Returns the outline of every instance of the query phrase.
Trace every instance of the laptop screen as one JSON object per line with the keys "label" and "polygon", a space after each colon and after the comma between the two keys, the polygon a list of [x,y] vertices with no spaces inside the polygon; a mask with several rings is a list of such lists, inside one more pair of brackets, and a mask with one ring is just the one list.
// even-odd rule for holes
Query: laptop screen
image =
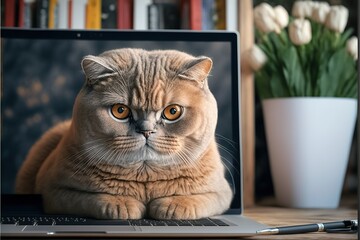
{"label": "laptop screen", "polygon": [[216,138],[223,163],[226,167],[226,177],[235,194],[229,213],[241,213],[240,143],[239,114],[239,80],[238,41],[237,34],[228,32],[154,31],[143,32],[133,31],[91,31],[2,29],[2,55],[1,78],[2,88],[1,113],[2,117],[1,128],[1,194],[13,194],[16,175],[32,144],[47,130],[57,123],[70,118],[75,98],[84,83],[84,77],[80,64],[83,57],[90,54],[97,55],[108,50],[120,48],[141,48],[146,50],[165,49],[173,49],[182,51],[195,56],[209,56],[213,61],[213,68],[208,79],[209,86],[217,101],[218,107],[218,122],[216,130]]}

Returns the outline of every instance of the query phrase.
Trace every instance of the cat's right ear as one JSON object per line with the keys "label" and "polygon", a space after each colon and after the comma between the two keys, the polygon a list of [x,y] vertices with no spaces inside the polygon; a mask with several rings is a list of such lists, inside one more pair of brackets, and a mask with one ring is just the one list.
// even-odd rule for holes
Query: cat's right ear
{"label": "cat's right ear", "polygon": [[98,80],[115,75],[116,73],[105,61],[105,60],[100,57],[92,56],[93,55],[89,55],[84,57],[81,63],[82,69],[86,77],[87,81],[88,84],[91,85],[95,84]]}
{"label": "cat's right ear", "polygon": [[200,57],[193,60],[192,60],[185,65],[185,69],[181,71],[178,75],[181,79],[189,80],[194,81],[201,84],[201,86],[203,86],[205,82],[205,81],[209,74],[212,68],[213,63],[211,59],[207,57]]}

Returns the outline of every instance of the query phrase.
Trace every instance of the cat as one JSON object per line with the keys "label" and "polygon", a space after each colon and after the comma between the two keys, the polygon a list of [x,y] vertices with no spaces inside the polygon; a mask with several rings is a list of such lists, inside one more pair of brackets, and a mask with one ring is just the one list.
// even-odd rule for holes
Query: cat
{"label": "cat", "polygon": [[39,194],[43,195],[44,208],[47,213],[60,214],[73,214],[101,219],[139,219],[147,217],[157,219],[198,219],[223,213],[229,208],[233,195],[232,191],[225,177],[225,169],[220,156],[215,138],[215,130],[217,122],[217,103],[208,86],[207,78],[212,68],[212,60],[207,57],[195,57],[186,53],[174,50],[158,50],[148,51],[141,49],[124,48],[107,51],[97,56],[85,56],[81,63],[86,80],[74,103],[72,119],[61,123],[49,130],[34,144],[19,171],[16,181],[16,192],[23,194]]}

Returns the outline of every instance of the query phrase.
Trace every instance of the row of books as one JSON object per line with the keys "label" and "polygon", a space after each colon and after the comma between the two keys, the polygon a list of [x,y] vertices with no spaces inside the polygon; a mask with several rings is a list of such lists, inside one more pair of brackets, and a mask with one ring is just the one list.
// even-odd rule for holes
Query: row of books
{"label": "row of books", "polygon": [[1,8],[2,26],[9,27],[34,28],[65,29],[134,29],[138,30],[155,29],[180,29],[203,30],[223,29],[226,30],[237,30],[237,14],[238,10],[237,5],[237,0],[1,0]]}

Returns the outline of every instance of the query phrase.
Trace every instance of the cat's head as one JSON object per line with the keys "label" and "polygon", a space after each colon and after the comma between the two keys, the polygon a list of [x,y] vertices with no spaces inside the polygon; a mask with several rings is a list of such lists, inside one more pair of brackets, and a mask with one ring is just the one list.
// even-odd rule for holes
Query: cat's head
{"label": "cat's head", "polygon": [[217,119],[217,104],[208,87],[207,78],[212,66],[212,60],[207,57],[194,57],[185,53],[173,50],[159,51],[148,51],[137,49],[116,49],[104,53],[98,56],[86,56],[82,62],[82,67],[87,80],[78,96],[74,107],[73,120],[77,138],[81,145],[81,150],[93,164],[102,163],[124,166],[145,163],[152,166],[166,166],[170,165],[193,164],[199,157],[203,155],[214,137]]}

